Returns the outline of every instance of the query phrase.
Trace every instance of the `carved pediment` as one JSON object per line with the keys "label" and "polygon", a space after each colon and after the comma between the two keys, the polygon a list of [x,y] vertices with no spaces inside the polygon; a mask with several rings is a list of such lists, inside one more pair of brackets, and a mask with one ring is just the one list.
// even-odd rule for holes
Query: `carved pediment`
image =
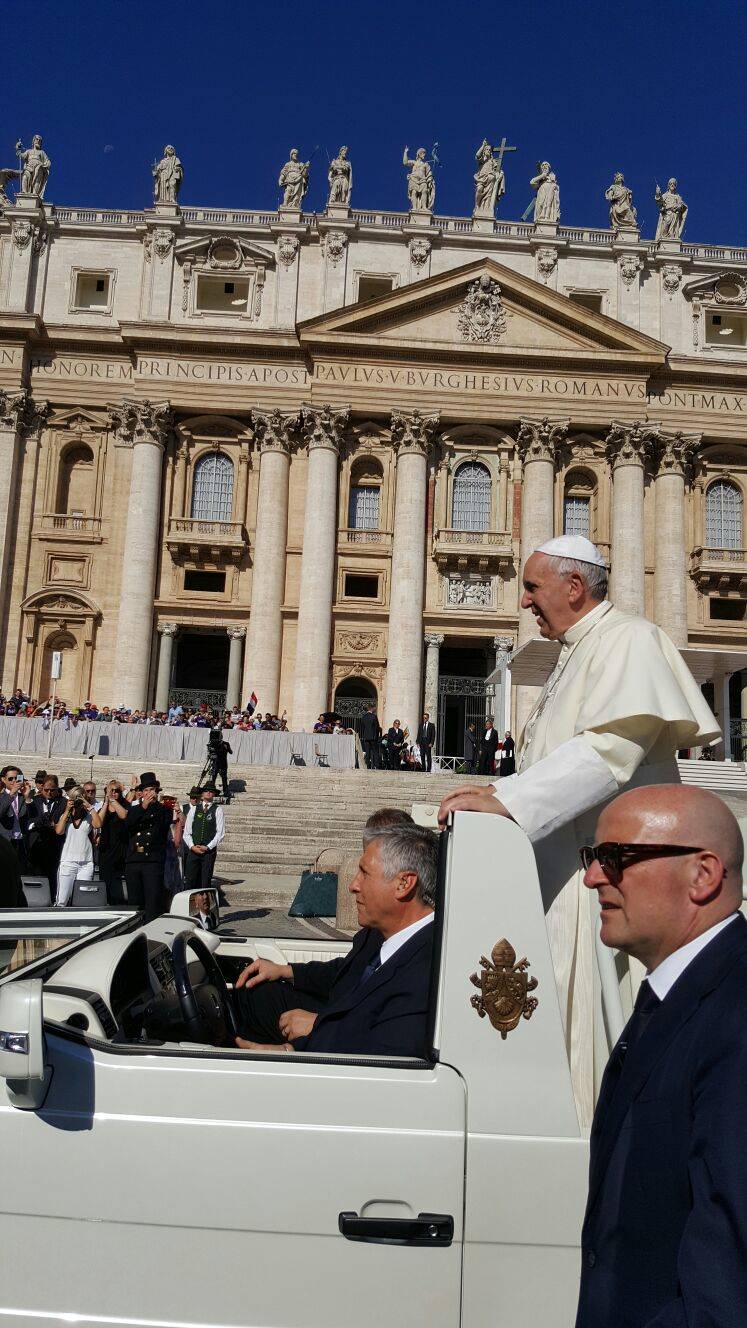
{"label": "carved pediment", "polygon": [[683,294],[690,300],[704,300],[728,307],[744,307],[747,303],[747,273],[729,269],[723,269],[706,277],[688,282],[683,285]]}
{"label": "carved pediment", "polygon": [[106,418],[101,414],[77,406],[72,408],[55,410],[50,415],[48,421],[49,426],[76,434],[91,432],[102,432],[106,427]]}
{"label": "carved pediment", "polygon": [[194,265],[217,273],[242,271],[250,267],[266,268],[274,263],[274,255],[272,251],[264,248],[238,235],[229,235],[219,234],[198,239],[189,239],[179,242],[175,248],[176,258],[182,263],[188,261]]}

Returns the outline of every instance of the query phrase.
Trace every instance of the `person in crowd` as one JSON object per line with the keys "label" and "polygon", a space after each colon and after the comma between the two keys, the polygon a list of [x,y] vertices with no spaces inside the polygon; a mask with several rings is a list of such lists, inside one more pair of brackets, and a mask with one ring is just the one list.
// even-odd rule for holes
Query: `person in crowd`
{"label": "person in crowd", "polygon": [[66,809],[66,800],[61,793],[54,776],[45,775],[40,791],[32,798],[29,839],[29,857],[31,870],[34,874],[46,877],[49,883],[51,900],[55,899],[57,888],[57,875],[62,849],[62,842],[56,831],[57,824]]}
{"label": "person in crowd", "polygon": [[223,796],[226,801],[230,800],[230,789],[227,766],[228,755],[232,753],[231,745],[223,738],[221,728],[217,726],[211,729],[208,747],[211,764],[211,783],[215,784],[220,776],[223,790]]}
{"label": "person in crowd", "polygon": [[186,819],[175,798],[167,796],[162,793],[160,798],[161,803],[171,809],[174,813],[167,840],[165,861],[164,882],[167,893],[172,895],[183,889],[183,870],[182,855],[184,831]]}
{"label": "person in crowd", "polygon": [[259,958],[245,968],[236,981],[237,1013],[245,1036],[237,1037],[237,1045],[253,1049],[426,1057],[429,992],[437,866],[437,835],[414,826],[381,830],[364,848],[357,873],[348,889],[355,898],[360,927],[349,955],[325,962],[280,965]]}
{"label": "person in crowd", "polygon": [[466,728],[464,738],[464,747],[465,773],[472,775],[475,773],[477,763],[479,742],[476,730],[476,726],[474,722],[470,722]]}
{"label": "person in crowd", "polygon": [[111,809],[111,803],[116,802],[126,808],[121,780],[111,779],[105,787],[105,796],[100,805],[99,814],[101,824],[98,840],[98,858],[100,875],[105,885],[108,903],[121,903],[125,900],[122,888],[122,879],[125,874],[125,864],[128,835],[125,820],[117,816]]}
{"label": "person in crowd", "polygon": [[515,773],[516,768],[515,753],[515,742],[510,731],[506,731],[500,749],[499,773],[500,777],[506,777]]}
{"label": "person in crowd", "polygon": [[55,827],[57,835],[62,838],[62,847],[59,859],[55,907],[63,907],[69,904],[76,880],[92,881],[94,868],[92,832],[99,829],[101,824],[99,815],[85,797],[82,788],[75,786],[68,793],[65,807]]}
{"label": "person in crowd", "polygon": [[101,805],[101,800],[97,801],[97,788],[96,783],[92,780],[85,780],[82,785],[83,794],[87,801],[99,812]]}
{"label": "person in crowd", "polygon": [[33,792],[18,766],[8,765],[0,769],[0,836],[9,841],[17,857],[19,868],[22,874],[28,870],[29,833],[32,810]]}
{"label": "person in crowd", "polygon": [[199,802],[188,812],[184,833],[184,840],[187,850],[185,870],[185,887],[191,889],[199,887],[208,888],[212,881],[218,847],[225,835],[225,824],[223,807],[214,802],[217,787],[212,783],[207,783],[202,788]]}
{"label": "person in crowd", "polygon": [[496,755],[499,741],[498,734],[495,729],[493,715],[487,717],[485,728],[480,741],[478,770],[478,774],[492,775],[494,771]]}
{"label": "person in crowd", "polygon": [[360,729],[360,737],[364,752],[366,767],[370,769],[378,769],[380,765],[381,726],[376,711],[375,703],[370,703],[361,720]]}
{"label": "person in crowd", "polygon": [[189,899],[189,914],[201,928],[207,931],[216,931],[216,924],[212,911],[214,896],[209,890],[195,892]]}
{"label": "person in crowd", "polygon": [[46,770],[41,769],[36,772],[34,778],[35,792],[35,796],[38,796],[42,794],[43,786],[47,776]]}
{"label": "person in crowd", "polygon": [[594,844],[581,847],[585,886],[599,895],[602,944],[635,957],[647,969],[630,1019],[612,1053],[603,1078],[592,1129],[588,1202],[582,1237],[582,1267],[577,1328],[626,1328],[630,1325],[737,1328],[747,1324],[747,1158],[742,1134],[747,1113],[747,922],[741,913],[744,842],[735,816],[716,795],[700,788],[664,784],[623,793],[600,814]]}
{"label": "person in crowd", "polygon": [[389,769],[396,770],[400,768],[402,747],[405,741],[405,737],[401,727],[399,719],[395,719],[387,734],[387,754]]}
{"label": "person in crowd", "polygon": [[176,811],[158,802],[160,785],[153,771],[142,773],[135,792],[138,800],[128,807],[117,800],[109,799],[109,810],[122,820],[126,820],[128,838],[125,862],[125,876],[129,901],[144,912],[146,923],[162,913],[165,905],[164,875],[167,844],[172,821]]}
{"label": "person in crowd", "polygon": [[423,771],[432,772],[432,751],[435,740],[436,732],[435,725],[430,719],[429,713],[425,712],[418,731],[417,744],[420,750],[420,761]]}

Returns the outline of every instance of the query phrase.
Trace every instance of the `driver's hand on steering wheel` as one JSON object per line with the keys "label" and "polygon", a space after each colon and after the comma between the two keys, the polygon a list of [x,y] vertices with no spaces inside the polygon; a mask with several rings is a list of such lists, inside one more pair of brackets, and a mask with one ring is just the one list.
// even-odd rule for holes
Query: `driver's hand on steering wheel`
{"label": "driver's hand on steering wheel", "polygon": [[258,958],[246,967],[236,980],[235,988],[240,989],[244,987],[248,990],[266,981],[276,981],[281,979],[292,982],[293,978],[292,968],[289,964],[281,965],[265,959]]}
{"label": "driver's hand on steering wheel", "polygon": [[283,1013],[280,1017],[278,1023],[279,1031],[288,1042],[292,1042],[299,1038],[308,1036],[316,1023],[317,1015],[313,1012],[300,1009],[293,1009]]}

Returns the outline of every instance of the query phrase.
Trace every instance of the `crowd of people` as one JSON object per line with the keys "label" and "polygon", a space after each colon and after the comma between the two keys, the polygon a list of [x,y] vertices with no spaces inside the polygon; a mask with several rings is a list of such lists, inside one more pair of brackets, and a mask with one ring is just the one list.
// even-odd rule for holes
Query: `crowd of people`
{"label": "crowd of people", "polygon": [[[433,750],[436,739],[436,728],[427,710],[423,715],[413,742],[408,726],[403,727],[399,719],[394,719],[389,729],[384,733],[372,702],[361,721],[360,736],[367,769],[405,770],[429,773],[433,768]],[[464,736],[464,753],[462,773],[505,776],[515,773],[515,743],[509,730],[501,740],[494,726],[494,718],[489,715],[479,733],[474,722],[468,723]]]}
{"label": "crowd of people", "polygon": [[60,786],[59,777],[40,768],[31,783],[17,766],[8,764],[0,772],[0,837],[9,844],[22,874],[46,878],[54,905],[63,908],[71,903],[76,882],[92,882],[96,867],[109,903],[125,903],[143,909],[147,921],[163,912],[171,895],[183,889],[206,889],[211,885],[217,851],[225,833],[224,808],[216,802],[216,785],[210,780],[191,789],[188,802],[180,805],[176,797],[165,794],[154,772],[133,776],[126,791],[122,780],[111,778],[100,795],[95,781],[67,777]]}
{"label": "crowd of people", "polygon": [[8,698],[0,694],[0,716],[27,718],[40,718],[49,723],[50,719],[61,720],[71,727],[87,722],[110,722],[126,724],[206,728],[218,727],[248,731],[255,730],[288,732],[288,725],[285,711],[279,716],[270,712],[260,713],[252,706],[242,709],[215,709],[205,702],[189,708],[175,702],[167,711],[100,706],[88,699],[81,707],[70,707],[64,699],[40,701],[30,697],[18,687]]}

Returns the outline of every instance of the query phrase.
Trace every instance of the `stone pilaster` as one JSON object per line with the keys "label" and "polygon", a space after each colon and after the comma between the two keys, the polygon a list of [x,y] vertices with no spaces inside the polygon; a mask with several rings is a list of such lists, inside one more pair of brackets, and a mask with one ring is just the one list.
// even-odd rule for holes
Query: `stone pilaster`
{"label": "stone pilaster", "polygon": [[332,612],[337,524],[337,505],[339,446],[349,418],[349,408],[334,409],[328,405],[318,407],[306,404],[302,408],[302,432],[308,448],[308,461],[303,551],[301,572],[294,689],[293,723],[296,728],[310,728],[320,713],[328,708]]}
{"label": "stone pilaster", "polygon": [[656,452],[657,466],[655,485],[655,554],[654,577],[654,621],[667,632],[678,647],[687,646],[687,575],[685,539],[685,497],[686,483],[691,476],[693,456],[700,442],[700,435],[677,434],[659,436]]}
{"label": "stone pilaster", "polygon": [[495,650],[495,671],[500,670],[500,683],[496,689],[493,704],[494,721],[499,734],[503,733],[506,728],[510,728],[510,719],[508,712],[506,692],[506,671],[514,645],[513,639],[509,637],[497,636],[492,639]]}
{"label": "stone pilaster", "polygon": [[443,634],[427,633],[425,637],[426,653],[424,699],[423,709],[428,712],[431,721],[437,724],[438,716],[439,682],[439,652],[445,638]]}
{"label": "stone pilaster", "polygon": [[[17,530],[26,530],[30,527],[35,493],[35,482],[41,431],[49,413],[49,403],[34,401],[25,388],[15,391],[0,389],[0,657],[4,663],[3,690],[7,692],[15,685],[15,676],[7,671],[13,667],[8,649],[10,604],[18,606],[26,594],[25,576],[27,564],[25,558],[19,558],[14,567],[13,550]],[[26,469],[29,475],[29,484],[21,495],[21,478]]]}
{"label": "stone pilaster", "polygon": [[126,400],[121,405],[110,409],[110,427],[116,432],[115,445],[132,448],[132,467],[122,568],[113,689],[119,703],[131,708],[145,708],[147,701],[157,559],[163,458],[165,447],[173,427],[173,416],[168,403]]}
{"label": "stone pilaster", "polygon": [[246,628],[242,626],[235,626],[228,629],[229,643],[229,657],[226,699],[226,708],[232,710],[240,705],[240,692],[242,676],[242,643],[246,635]]}
{"label": "stone pilaster", "polygon": [[189,446],[187,440],[182,440],[177,447],[175,455],[175,469],[173,506],[171,515],[176,518],[183,518],[185,514],[186,490],[189,453]]}
{"label": "stone pilaster", "polygon": [[512,529],[508,513],[508,495],[510,464],[507,454],[502,454],[500,458],[499,469],[498,504],[496,516],[496,528],[500,531]]}
{"label": "stone pilaster", "polygon": [[425,533],[427,494],[427,459],[439,418],[438,414],[423,415],[420,411],[394,410],[391,419],[392,442],[397,454],[395,511],[391,573],[386,694],[386,712],[389,723],[396,717],[409,728],[413,741],[420,712],[422,663],[422,622],[425,580]]}
{"label": "stone pilaster", "polygon": [[244,700],[254,691],[258,698],[258,709],[262,712],[278,713],[279,701],[282,637],[282,608],[285,591],[290,456],[296,442],[300,419],[298,413],[284,413],[276,409],[267,411],[254,410],[252,415],[255,438],[258,442],[260,455],[259,483],[253,567],[251,611],[244,663]]}
{"label": "stone pilaster", "polygon": [[651,461],[654,442],[658,435],[658,428],[647,423],[613,423],[606,441],[607,456],[612,468],[612,503],[611,580],[610,595],[616,607],[624,612],[643,615],[645,600],[644,497],[645,466]]}
{"label": "stone pilaster", "polygon": [[181,223],[178,208],[172,210],[177,214],[172,216],[170,205],[161,205],[161,208],[170,208],[165,217],[158,207],[151,212],[146,213],[147,232],[144,243],[144,256],[146,261],[144,289],[148,294],[145,316],[158,321],[168,321],[171,315],[176,239]]}
{"label": "stone pilaster", "polygon": [[28,311],[32,284],[32,277],[36,264],[40,263],[47,243],[47,229],[45,208],[41,200],[33,196],[18,194],[13,205],[4,208],[5,219],[10,221],[12,242],[9,249],[9,270],[7,278],[7,310],[23,312]]}
{"label": "stone pilaster", "polygon": [[155,707],[158,711],[163,712],[167,711],[169,706],[169,694],[171,681],[174,640],[178,631],[178,625],[174,623],[160,623],[157,628],[159,639],[158,668],[156,688]]}

